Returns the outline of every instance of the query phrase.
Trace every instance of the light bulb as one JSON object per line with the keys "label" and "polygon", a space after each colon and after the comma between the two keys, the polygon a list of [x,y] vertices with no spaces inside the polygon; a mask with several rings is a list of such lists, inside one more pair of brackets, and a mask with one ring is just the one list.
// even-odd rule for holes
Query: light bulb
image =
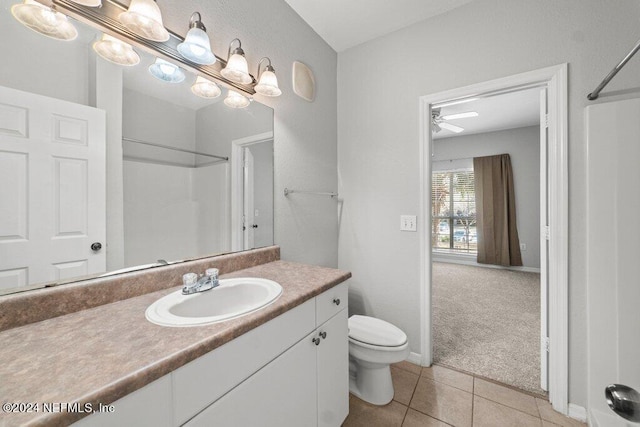
{"label": "light bulb", "polygon": [[202,24],[200,14],[196,12],[191,16],[190,21],[189,30],[184,41],[177,46],[178,52],[185,58],[192,62],[203,65],[210,65],[216,62],[216,58],[211,50],[209,37],[207,36],[205,26]]}
{"label": "light bulb", "polygon": [[219,86],[215,83],[208,80],[200,76],[198,76],[195,83],[192,85],[191,89],[194,94],[203,98],[211,99],[216,98],[221,94],[221,90]]}
{"label": "light bulb", "polygon": [[116,64],[126,66],[132,66],[137,65],[140,61],[139,55],[133,50],[132,46],[107,34],[103,34],[102,38],[93,44],[93,48],[103,59]]}
{"label": "light bulb", "polygon": [[250,100],[246,97],[233,90],[229,90],[227,96],[224,101],[225,105],[226,105],[232,108],[245,108],[250,104]]}
{"label": "light bulb", "polygon": [[27,27],[43,35],[59,40],[70,41],[76,39],[78,35],[77,30],[64,14],[59,13],[44,5],[33,0],[24,0],[24,2],[12,6],[11,11],[12,15],[21,23]]}
{"label": "light bulb", "polygon": [[179,67],[160,58],[157,58],[154,64],[149,67],[149,72],[155,77],[166,82],[173,83],[179,83],[185,80],[185,75]]}
{"label": "light bulb", "polygon": [[118,18],[123,25],[129,30],[139,36],[152,41],[163,42],[169,40],[170,36],[168,32],[164,27],[160,9],[154,0],[132,0],[127,11],[120,14]]}

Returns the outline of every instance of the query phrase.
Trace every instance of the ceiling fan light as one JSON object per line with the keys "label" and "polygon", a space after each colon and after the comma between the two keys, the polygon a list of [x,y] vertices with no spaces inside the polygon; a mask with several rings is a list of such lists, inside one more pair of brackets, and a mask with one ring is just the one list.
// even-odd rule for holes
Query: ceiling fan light
{"label": "ceiling fan light", "polygon": [[157,58],[154,64],[149,67],[149,72],[155,77],[163,81],[170,83],[180,83],[185,80],[185,75],[183,71],[177,66],[171,63],[160,58]]}
{"label": "ceiling fan light", "polygon": [[76,39],[78,35],[77,28],[70,22],[66,16],[56,11],[51,8],[33,0],[24,0],[23,3],[12,5],[11,12],[15,19],[30,29],[48,37],[59,40],[70,41]]}
{"label": "ceiling fan light", "polygon": [[232,108],[245,108],[250,104],[250,100],[246,97],[235,91],[229,89],[227,97],[224,100],[225,105]]}
{"label": "ceiling fan light", "polygon": [[103,34],[100,40],[96,41],[93,45],[93,48],[99,56],[108,61],[123,66],[136,66],[140,61],[140,57],[134,50],[132,46],[107,34]]}
{"label": "ceiling fan light", "polygon": [[217,84],[202,77],[198,76],[195,83],[191,86],[191,91],[196,95],[203,98],[210,99],[217,98],[221,93],[221,89]]}
{"label": "ceiling fan light", "polygon": [[129,30],[135,34],[148,40],[159,42],[164,42],[168,40],[170,36],[163,23],[160,9],[154,0],[132,0],[127,11],[120,14],[118,18],[121,23]]}

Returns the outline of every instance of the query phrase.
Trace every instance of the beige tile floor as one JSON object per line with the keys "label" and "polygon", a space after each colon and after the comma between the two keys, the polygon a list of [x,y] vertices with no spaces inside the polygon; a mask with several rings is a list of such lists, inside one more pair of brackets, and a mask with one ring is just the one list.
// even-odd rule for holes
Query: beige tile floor
{"label": "beige tile floor", "polygon": [[560,426],[564,427],[587,426],[585,424],[564,416],[554,411],[547,400],[489,381],[437,365],[427,368],[422,368],[407,361],[392,365],[391,369],[395,393],[393,402],[384,406],[371,405],[350,394],[350,412],[342,427],[444,427],[448,426],[463,427],[491,427],[530,426],[545,427]]}

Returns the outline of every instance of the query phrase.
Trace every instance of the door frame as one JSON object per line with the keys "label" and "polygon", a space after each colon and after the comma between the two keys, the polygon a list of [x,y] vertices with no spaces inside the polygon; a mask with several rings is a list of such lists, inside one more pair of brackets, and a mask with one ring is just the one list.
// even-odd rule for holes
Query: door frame
{"label": "door frame", "polygon": [[431,105],[437,103],[463,101],[479,96],[535,86],[546,87],[548,92],[548,197],[549,219],[548,310],[548,334],[550,344],[548,381],[549,389],[549,399],[555,410],[564,414],[568,414],[568,103],[568,67],[566,63],[554,66],[419,97],[420,203],[420,223],[425,224],[425,231],[419,235],[420,245],[420,264],[421,363],[424,367],[432,364],[432,276],[431,265],[432,261],[431,240],[426,234],[426,224],[431,224],[431,150],[432,144]]}
{"label": "door frame", "polygon": [[270,131],[254,135],[233,140],[231,146],[231,230],[231,251],[239,251],[243,250],[244,244],[244,239],[242,227],[243,223],[241,217],[244,209],[243,190],[244,173],[243,168],[243,149],[251,145],[258,144],[263,142],[272,141],[274,138],[274,133]]}

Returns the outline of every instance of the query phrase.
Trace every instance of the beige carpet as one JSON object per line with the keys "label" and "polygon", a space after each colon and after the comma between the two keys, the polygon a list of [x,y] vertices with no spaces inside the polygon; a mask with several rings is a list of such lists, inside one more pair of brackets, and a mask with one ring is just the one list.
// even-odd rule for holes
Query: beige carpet
{"label": "beige carpet", "polygon": [[540,303],[539,274],[444,263],[433,263],[434,362],[493,379],[528,391],[544,394],[540,387]]}

